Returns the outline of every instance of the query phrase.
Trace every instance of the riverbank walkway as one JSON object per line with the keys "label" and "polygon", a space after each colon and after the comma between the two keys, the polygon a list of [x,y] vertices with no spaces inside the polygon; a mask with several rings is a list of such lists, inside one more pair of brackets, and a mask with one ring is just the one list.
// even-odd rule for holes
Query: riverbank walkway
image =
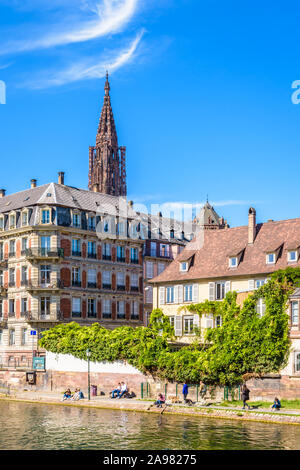
{"label": "riverbank walkway", "polygon": [[19,401],[52,405],[75,406],[94,408],[153,413],[201,416],[205,416],[215,418],[237,419],[242,420],[268,422],[283,424],[295,424],[300,425],[300,409],[296,410],[290,409],[273,410],[264,408],[244,410],[240,407],[234,406],[224,406],[216,404],[211,404],[207,406],[201,403],[196,403],[191,406],[182,403],[176,404],[168,404],[163,408],[158,408],[154,406],[149,410],[149,405],[154,403],[154,399],[128,399],[124,398],[120,399],[112,399],[106,396],[91,396],[91,400],[85,399],[77,401],[68,400],[62,401],[63,394],[58,392],[25,390],[19,391],[11,390],[9,395],[0,394],[0,400]]}

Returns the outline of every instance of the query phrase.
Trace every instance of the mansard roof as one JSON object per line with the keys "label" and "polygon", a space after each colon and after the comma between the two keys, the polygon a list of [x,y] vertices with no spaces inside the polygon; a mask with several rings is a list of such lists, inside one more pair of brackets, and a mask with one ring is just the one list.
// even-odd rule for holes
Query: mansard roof
{"label": "mansard roof", "polygon": [[[225,228],[221,230],[203,230],[194,240],[187,244],[182,252],[161,274],[150,281],[154,283],[164,283],[168,282],[207,279],[218,279],[242,276],[266,275],[289,266],[300,267],[299,255],[297,262],[288,262],[287,254],[291,246],[300,247],[300,218],[286,220],[256,224],[256,237],[253,244],[248,244],[248,226],[243,226],[232,228]],[[189,253],[194,253],[194,262],[187,272],[180,272],[180,262],[187,259]],[[266,255],[270,247],[281,247],[277,253],[275,264],[266,264]],[[237,267],[229,267],[229,253],[237,253],[243,251]]]}

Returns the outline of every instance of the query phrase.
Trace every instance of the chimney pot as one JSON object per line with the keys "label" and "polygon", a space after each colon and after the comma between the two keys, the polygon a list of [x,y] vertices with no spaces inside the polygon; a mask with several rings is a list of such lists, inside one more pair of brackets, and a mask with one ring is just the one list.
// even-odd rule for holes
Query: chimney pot
{"label": "chimney pot", "polygon": [[58,184],[64,185],[64,180],[65,172],[58,172]]}
{"label": "chimney pot", "polygon": [[6,197],[5,196],[6,190],[4,189],[0,189],[0,198]]}
{"label": "chimney pot", "polygon": [[248,215],[248,244],[253,244],[255,239],[256,233],[256,211],[254,208],[250,207]]}
{"label": "chimney pot", "polygon": [[96,182],[93,186],[93,192],[99,192],[99,184],[97,183]]}
{"label": "chimney pot", "polygon": [[31,179],[31,188],[35,188],[37,185],[37,180],[35,179]]}

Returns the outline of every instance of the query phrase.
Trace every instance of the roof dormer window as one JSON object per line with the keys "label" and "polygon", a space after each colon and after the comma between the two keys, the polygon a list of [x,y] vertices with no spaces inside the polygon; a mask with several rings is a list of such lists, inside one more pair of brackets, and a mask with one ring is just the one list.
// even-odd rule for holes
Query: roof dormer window
{"label": "roof dormer window", "polygon": [[0,216],[0,231],[3,231],[4,229],[4,217],[2,216]]}
{"label": "roof dormer window", "polygon": [[44,224],[50,224],[50,209],[42,209],[41,212],[41,223]]}
{"label": "roof dormer window", "polygon": [[234,268],[236,268],[238,264],[238,258],[236,257],[230,257],[229,260],[229,267]]}
{"label": "roof dormer window", "polygon": [[297,262],[298,260],[298,254],[297,250],[292,250],[288,252],[288,262]]}
{"label": "roof dormer window", "polygon": [[269,264],[275,264],[276,260],[276,256],[275,253],[268,253],[266,256],[266,263]]}
{"label": "roof dormer window", "polygon": [[80,213],[76,213],[78,212],[74,213],[73,214],[73,227],[78,228],[82,227],[81,226],[81,220]]}
{"label": "roof dormer window", "polygon": [[188,270],[188,262],[186,261],[184,261],[180,263],[180,271],[183,272],[187,272]]}
{"label": "roof dormer window", "polygon": [[15,214],[11,214],[9,218],[9,228],[11,229],[15,229],[16,227],[16,216]]}
{"label": "roof dormer window", "polygon": [[22,227],[25,226],[29,225],[28,224],[28,211],[26,210],[22,212]]}

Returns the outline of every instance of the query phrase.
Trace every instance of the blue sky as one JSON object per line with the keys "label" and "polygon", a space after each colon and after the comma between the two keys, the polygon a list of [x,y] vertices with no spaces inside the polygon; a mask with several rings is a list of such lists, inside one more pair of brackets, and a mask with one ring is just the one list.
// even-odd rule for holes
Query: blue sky
{"label": "blue sky", "polygon": [[207,195],[219,213],[233,226],[246,224],[248,207],[254,205],[259,221],[299,217],[298,172],[300,168],[300,106],[292,103],[292,82],[300,78],[299,27],[298,22],[300,7],[296,2],[268,1],[172,0],[9,0],[0,0],[0,80],[5,81],[7,89],[7,103],[0,106],[0,144],[1,168],[0,185],[10,193],[26,189],[31,178],[37,178],[39,184],[57,180],[57,171],[66,171],[66,184],[86,188],[88,181],[88,149],[94,142],[103,99],[104,74],[107,67],[110,73],[112,103],[120,144],[127,147],[128,196],[135,201],[150,203],[170,203],[175,208],[182,202],[198,204],[206,200]]}

